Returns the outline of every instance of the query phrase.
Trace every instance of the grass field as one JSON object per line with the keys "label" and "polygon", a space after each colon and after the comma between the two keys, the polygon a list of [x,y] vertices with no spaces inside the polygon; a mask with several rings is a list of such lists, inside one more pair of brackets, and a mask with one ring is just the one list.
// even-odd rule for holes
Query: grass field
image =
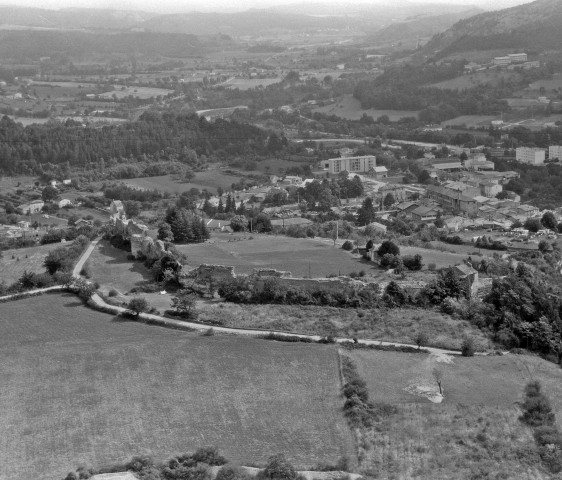
{"label": "grass field", "polygon": [[465,125],[467,128],[483,126],[489,126],[492,120],[500,119],[496,116],[478,115],[463,115],[440,123],[444,126],[454,126]]}
{"label": "grass field", "polygon": [[324,277],[330,274],[348,274],[355,271],[368,270],[373,266],[325,241],[306,239],[298,239],[280,236],[255,236],[251,239],[242,240],[222,241],[217,240],[201,244],[179,245],[178,250],[187,255],[189,267],[196,267],[202,264],[211,264],[235,266],[235,273],[251,273],[254,268],[274,268],[279,270],[288,271],[294,276],[301,277]]}
{"label": "grass field", "polygon": [[202,302],[197,306],[200,313],[199,321],[211,324],[242,328],[258,328],[268,330],[274,330],[352,338],[366,338],[403,343],[415,344],[416,334],[421,331],[428,332],[429,345],[459,350],[464,336],[469,335],[474,338],[478,349],[485,350],[490,347],[490,342],[481,331],[466,321],[455,319],[436,310],[418,309],[366,310],[360,309],[342,309],[330,307],[279,305],[247,305],[211,302]]}
{"label": "grass field", "polygon": [[283,451],[298,467],[309,467],[320,461],[328,462],[353,453],[352,439],[342,415],[336,352],[333,346],[287,344],[239,337],[207,337],[123,320],[85,308],[73,295],[48,295],[0,305],[0,377],[4,386],[0,390],[0,459],[2,480],[29,478],[51,480],[62,478],[79,464],[100,465],[123,461],[135,454],[149,454],[160,460],[205,445],[217,445],[228,459],[241,463],[263,463],[269,455]]}
{"label": "grass field", "polygon": [[236,88],[242,90],[247,90],[261,86],[265,87],[274,84],[278,83],[282,80],[279,78],[253,79],[234,78],[227,81],[220,85],[231,88]]}
{"label": "grass field", "polygon": [[[562,404],[560,400],[562,373],[559,367],[535,357],[510,355],[492,357],[454,358],[392,352],[364,351],[345,352],[357,362],[361,376],[366,380],[372,400],[392,403],[398,407],[398,413],[388,417],[376,428],[356,432],[362,469],[381,473],[377,478],[388,479],[434,479],[467,478],[545,479],[552,477],[542,471],[530,430],[517,419],[521,413],[515,402],[521,399],[524,385],[532,379],[540,379],[560,418]],[[443,371],[443,403],[431,403],[426,396],[427,392],[437,393],[437,386],[431,372],[437,367]]]}
{"label": "grass field", "polygon": [[379,110],[377,109],[362,109],[360,102],[351,95],[346,95],[340,100],[339,100],[334,104],[314,109],[313,111],[330,115],[334,115],[351,120],[356,120],[362,117],[364,113],[376,119],[383,115],[387,115],[391,121],[396,121],[406,117],[417,117],[418,111]]}
{"label": "grass field", "polygon": [[125,294],[134,287],[142,285],[152,280],[150,273],[144,266],[142,262],[133,262],[127,259],[128,252],[114,247],[107,242],[101,241],[96,247],[87,261],[86,268],[91,279],[104,287],[104,290],[116,289],[120,293]]}
{"label": "grass field", "polygon": [[156,189],[162,192],[175,193],[179,194],[185,191],[189,191],[191,188],[206,189],[212,193],[216,193],[219,186],[226,190],[230,188],[232,184],[241,180],[242,176],[232,175],[226,173],[220,170],[209,170],[202,172],[197,172],[195,177],[192,182],[186,183],[178,181],[171,175],[160,176],[128,179],[124,181],[125,184],[151,190]]}
{"label": "grass field", "polygon": [[[443,252],[438,250],[426,249],[415,247],[400,246],[400,252],[402,256],[420,254],[423,258],[424,268],[425,270],[430,263],[435,263],[437,268],[443,268],[456,265],[462,263],[463,260],[467,258],[468,254],[458,253],[451,253],[447,251]],[[454,245],[442,245],[449,250],[455,250]],[[478,260],[480,257],[476,255],[471,255],[474,260]],[[472,251],[477,251],[477,248],[466,249]],[[459,251],[463,251],[462,247]]]}
{"label": "grass field", "polygon": [[51,250],[58,248],[61,244],[50,244],[26,248],[7,250],[3,251],[0,260],[0,282],[4,281],[8,286],[20,279],[25,270],[26,271],[36,273],[44,273],[45,271],[43,264],[45,258]]}

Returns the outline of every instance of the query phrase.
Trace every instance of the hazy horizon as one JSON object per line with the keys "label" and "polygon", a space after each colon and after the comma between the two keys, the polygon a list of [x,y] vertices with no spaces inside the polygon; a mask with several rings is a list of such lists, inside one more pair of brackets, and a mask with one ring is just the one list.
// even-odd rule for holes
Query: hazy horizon
{"label": "hazy horizon", "polygon": [[9,6],[30,7],[51,9],[72,8],[97,8],[119,10],[134,10],[161,13],[175,13],[195,11],[216,12],[224,12],[243,11],[249,9],[261,9],[277,6],[317,4],[338,5],[362,5],[366,6],[406,4],[410,3],[417,4],[434,4],[439,3],[459,5],[475,6],[490,10],[510,7],[526,3],[530,3],[535,0],[385,0],[349,0],[345,1],[337,0],[247,0],[237,1],[234,6],[232,0],[163,0],[156,4],[147,0],[11,0],[6,2],[0,1],[0,6]]}

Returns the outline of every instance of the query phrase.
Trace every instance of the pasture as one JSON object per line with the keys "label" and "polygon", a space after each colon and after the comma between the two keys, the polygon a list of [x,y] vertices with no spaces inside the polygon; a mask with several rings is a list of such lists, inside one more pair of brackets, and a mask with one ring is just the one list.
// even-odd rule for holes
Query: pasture
{"label": "pasture", "polygon": [[26,248],[14,249],[3,251],[0,257],[0,282],[4,282],[8,285],[12,284],[19,280],[25,271],[35,273],[44,273],[45,269],[43,265],[44,260],[50,251],[60,246],[60,244],[50,244]]}
{"label": "pasture", "polygon": [[542,79],[532,83],[529,86],[530,89],[535,90],[539,90],[543,88],[547,91],[555,90],[558,91],[562,86],[562,75],[558,73],[553,74],[551,79]]}
{"label": "pasture", "polygon": [[[429,264],[434,263],[438,269],[453,266],[461,263],[467,258],[468,254],[458,253],[452,253],[449,251],[444,251],[414,247],[400,246],[400,252],[402,256],[419,254],[423,257],[424,269],[426,269]],[[453,245],[443,244],[443,248],[454,251],[457,246]],[[464,249],[472,251],[477,251],[478,249],[473,247],[467,248],[465,245]],[[479,260],[481,256],[477,255],[470,255],[475,260]],[[462,246],[458,251],[462,251],[464,246]]]}
{"label": "pasture", "polygon": [[4,382],[0,394],[0,459],[2,479],[32,478],[42,480],[60,479],[79,464],[99,466],[128,460],[132,455],[147,454],[159,460],[206,445],[217,445],[227,458],[241,464],[263,464],[271,454],[282,452],[298,467],[309,467],[319,462],[331,462],[343,455],[353,455],[352,438],[341,413],[337,355],[333,346],[288,344],[240,337],[221,336],[207,337],[119,319],[84,307],[74,295],[67,294],[36,297],[0,305],[0,375]]}
{"label": "pasture", "polygon": [[208,170],[201,172],[197,172],[191,182],[185,182],[177,180],[174,175],[168,175],[151,177],[137,178],[124,180],[125,184],[136,187],[149,190],[156,189],[162,192],[180,194],[193,188],[197,188],[201,190],[206,189],[213,194],[217,194],[217,186],[226,190],[231,188],[232,183],[238,183],[243,177],[239,175],[232,175],[227,173],[222,170],[217,169],[215,170]]}
{"label": "pasture", "polygon": [[178,245],[178,250],[187,255],[189,267],[196,267],[202,264],[211,264],[235,266],[235,273],[251,273],[256,268],[271,268],[291,272],[292,276],[299,277],[325,277],[330,274],[346,274],[364,269],[368,270],[372,266],[337,247],[333,247],[331,242],[309,239],[298,239],[280,236],[261,236],[255,235],[251,238],[233,237],[226,241],[216,240],[200,244]]}
{"label": "pasture", "polygon": [[[559,367],[536,357],[507,354],[503,356],[465,358],[362,350],[344,353],[356,360],[361,376],[366,380],[372,401],[381,401],[397,405],[398,412],[385,418],[377,428],[356,431],[362,470],[382,472],[377,478],[410,478],[429,479],[474,478],[545,479],[551,477],[542,471],[530,429],[518,420],[521,412],[516,402],[521,399],[524,386],[532,379],[541,380],[545,391],[552,401],[560,422],[562,373]],[[431,403],[427,397],[438,392],[438,387],[431,373],[435,367],[443,372],[443,403]],[[506,476],[495,476],[501,472]]]}
{"label": "pasture", "polygon": [[360,102],[351,95],[345,95],[334,104],[333,104],[313,109],[313,112],[323,113],[329,115],[334,115],[351,120],[355,120],[360,119],[364,113],[372,117],[376,120],[379,116],[387,115],[391,121],[396,121],[406,117],[417,117],[418,111],[381,110],[375,109],[362,109]]}
{"label": "pasture", "polygon": [[483,115],[463,115],[458,117],[448,120],[442,122],[441,125],[449,127],[450,126],[464,126],[467,128],[480,127],[485,126],[489,126],[493,120],[498,120],[499,117]]}

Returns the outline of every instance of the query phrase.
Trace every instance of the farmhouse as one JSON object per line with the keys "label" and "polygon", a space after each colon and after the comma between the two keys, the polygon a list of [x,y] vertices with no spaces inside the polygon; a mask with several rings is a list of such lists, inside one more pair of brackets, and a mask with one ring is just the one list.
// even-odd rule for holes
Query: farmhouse
{"label": "farmhouse", "polygon": [[65,198],[60,200],[57,203],[58,207],[60,208],[71,205],[71,201],[68,199]]}
{"label": "farmhouse", "polygon": [[21,210],[23,214],[33,214],[37,213],[41,211],[45,204],[43,201],[33,201],[33,202],[22,204],[18,206],[18,210],[19,208]]}
{"label": "farmhouse", "polygon": [[417,222],[431,222],[435,221],[440,211],[436,208],[424,206],[423,205],[418,207],[411,212],[412,219]]}

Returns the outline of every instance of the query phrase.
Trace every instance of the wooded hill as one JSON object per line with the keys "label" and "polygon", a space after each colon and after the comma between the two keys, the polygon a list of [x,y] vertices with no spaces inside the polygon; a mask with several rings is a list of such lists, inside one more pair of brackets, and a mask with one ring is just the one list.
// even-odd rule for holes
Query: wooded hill
{"label": "wooded hill", "polygon": [[454,53],[473,50],[509,49],[514,51],[522,49],[537,52],[553,49],[559,50],[562,43],[562,3],[558,0],[538,0],[534,2],[507,9],[480,14],[470,18],[459,21],[444,33],[436,35],[424,48],[427,54],[436,54],[441,57]]}

